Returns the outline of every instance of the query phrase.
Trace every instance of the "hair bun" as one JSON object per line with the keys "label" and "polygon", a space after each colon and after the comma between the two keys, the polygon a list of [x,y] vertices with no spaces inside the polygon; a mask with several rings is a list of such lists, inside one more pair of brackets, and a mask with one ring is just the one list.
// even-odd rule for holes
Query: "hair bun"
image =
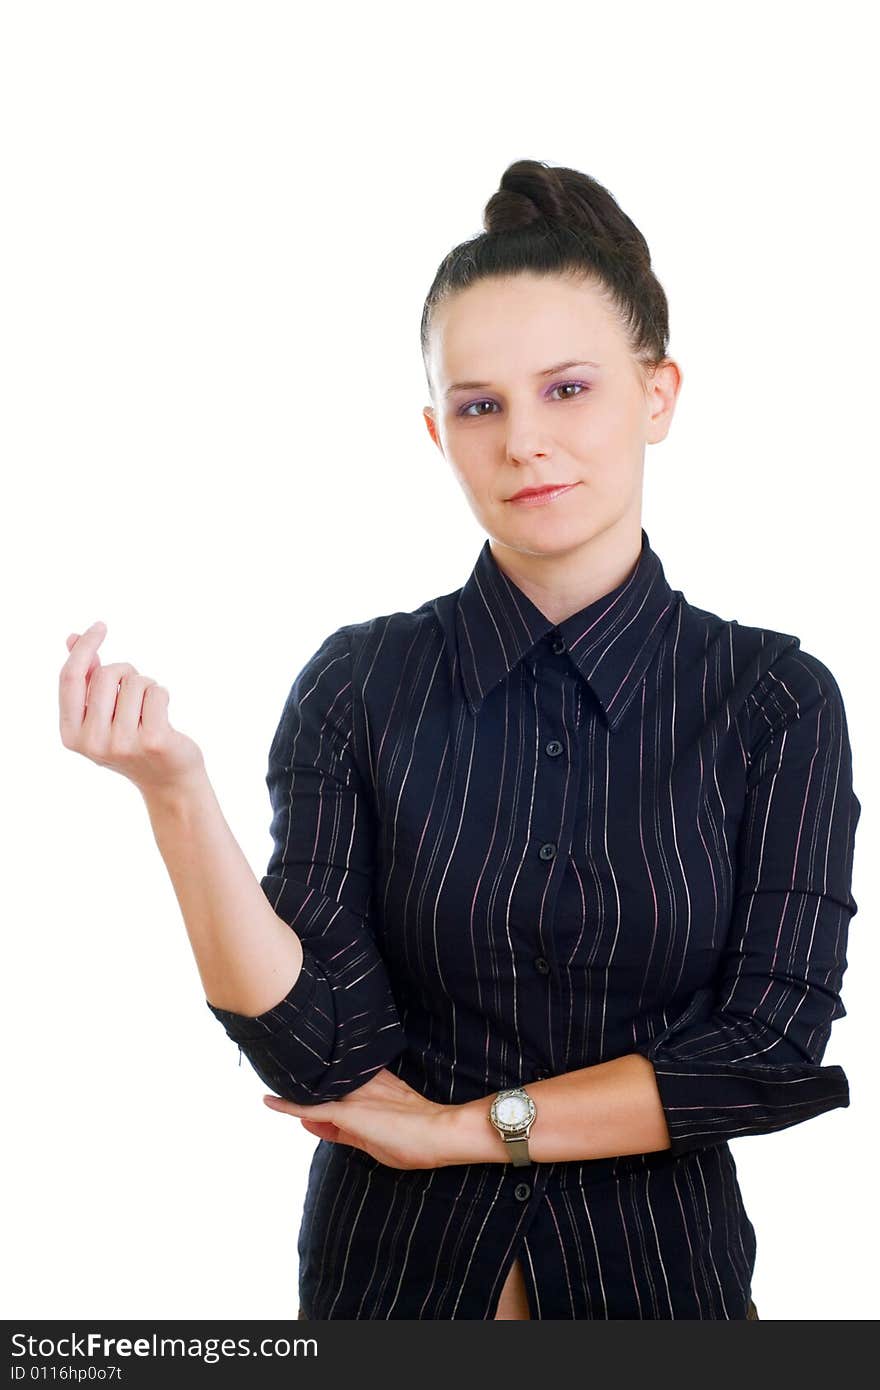
{"label": "hair bun", "polygon": [[484,211],[483,223],[486,233],[500,233],[518,230],[541,220],[551,223],[568,221],[571,212],[558,170],[538,161],[522,160],[511,164],[502,176],[499,189],[490,199]]}
{"label": "hair bun", "polygon": [[549,232],[556,224],[588,236],[597,248],[612,256],[628,258],[636,266],[645,269],[650,268],[650,252],[646,241],[634,224],[622,211],[610,191],[596,180],[580,171],[533,160],[521,160],[513,163],[505,170],[498,189],[489,200],[484,210],[483,223],[486,232],[492,234],[514,232],[538,223],[545,223]]}

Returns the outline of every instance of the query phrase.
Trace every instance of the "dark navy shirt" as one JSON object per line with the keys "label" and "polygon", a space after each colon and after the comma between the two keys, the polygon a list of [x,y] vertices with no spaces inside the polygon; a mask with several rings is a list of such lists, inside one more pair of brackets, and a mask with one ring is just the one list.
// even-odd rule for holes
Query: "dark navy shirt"
{"label": "dark navy shirt", "polygon": [[650,1153],[514,1167],[502,1160],[419,1170],[392,1169],[352,1146],[319,1140],[312,1159],[298,1245],[300,1303],[307,1318],[492,1319],[511,1263],[521,1258],[532,1319],[745,1318],[756,1254],[756,1235],[743,1203],[729,1141],[782,1129],[850,1102],[845,1071],[822,1062],[833,1020],[841,1017],[855,831],[859,816],[842,695],[830,670],[790,635],[738,623],[694,606],[671,586],[644,529],[638,563],[621,585],[556,625],[497,566],[487,539],[464,586],[416,608],[346,625],[331,633],[294,678],[268,755],[274,848],[262,886],[274,909],[302,938],[304,967],[286,998],[255,1019],[207,1004],[271,1091],[301,1103],[342,1098],[385,1066],[434,1102],[460,1104],[498,1091],[636,1052],[651,1060],[673,1146]]}

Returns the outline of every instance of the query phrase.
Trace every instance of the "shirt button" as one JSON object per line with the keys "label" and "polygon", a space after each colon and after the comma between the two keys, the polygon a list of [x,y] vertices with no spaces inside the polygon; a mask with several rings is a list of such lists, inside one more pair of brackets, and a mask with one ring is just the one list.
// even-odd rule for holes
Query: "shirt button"
{"label": "shirt button", "polygon": [[531,1186],[527,1183],[519,1182],[514,1189],[514,1196],[521,1201],[526,1201],[531,1194]]}
{"label": "shirt button", "polygon": [[549,962],[542,955],[534,959],[535,968],[542,974],[547,974],[550,970]]}
{"label": "shirt button", "polygon": [[558,740],[554,739],[549,741],[545,746],[545,750],[549,756],[554,757],[559,756],[563,751],[563,744]]}
{"label": "shirt button", "polygon": [[562,654],[566,649],[566,645],[564,639],[561,637],[556,637],[552,643],[551,649],[554,654]]}
{"label": "shirt button", "polygon": [[540,846],[539,855],[543,860],[548,860],[553,859],[556,853],[556,845],[551,841]]}

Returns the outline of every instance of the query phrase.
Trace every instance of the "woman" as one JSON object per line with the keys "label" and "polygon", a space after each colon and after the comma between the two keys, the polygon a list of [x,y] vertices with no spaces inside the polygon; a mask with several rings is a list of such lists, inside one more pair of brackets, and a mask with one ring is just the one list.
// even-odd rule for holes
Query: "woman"
{"label": "woman", "polygon": [[265,1099],[317,1136],[299,1239],[302,1318],[757,1318],[751,1290],[757,1239],[741,1198],[729,1139],[781,1129],[850,1102],[845,1074],[821,1061],[841,999],[857,819],[845,709],[833,674],[792,636],[719,618],[672,589],[641,525],[644,446],[667,437],[682,376],[667,350],[667,306],[643,237],[605,188],[582,173],[523,160],[509,167],[485,212],[485,232],[444,259],[424,306],[421,341],[431,401],[425,423],[488,537],[464,586],[413,609],[343,626],[330,634],[293,680],[268,757],[274,851],[258,884],[216,804],[198,747],[167,723],[167,692],[126,664],[100,668],[101,627],[74,640],[62,683],[62,735],[68,745],[129,776],[141,789],[187,925],[210,1009],[276,1096]]}

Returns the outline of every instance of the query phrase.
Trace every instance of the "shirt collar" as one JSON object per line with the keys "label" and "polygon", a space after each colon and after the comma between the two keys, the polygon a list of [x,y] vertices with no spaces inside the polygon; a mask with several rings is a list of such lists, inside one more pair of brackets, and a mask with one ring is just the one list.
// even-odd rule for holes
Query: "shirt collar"
{"label": "shirt collar", "polygon": [[486,538],[470,575],[459,594],[455,610],[456,639],[463,689],[474,713],[488,694],[548,632],[558,633],[564,640],[568,653],[597,700],[611,732],[618,727],[645,674],[666,627],[683,596],[668,585],[660,559],[650,545],[647,533],[642,527],[640,556],[632,573],[619,586],[558,624],[551,622],[499,567]]}

